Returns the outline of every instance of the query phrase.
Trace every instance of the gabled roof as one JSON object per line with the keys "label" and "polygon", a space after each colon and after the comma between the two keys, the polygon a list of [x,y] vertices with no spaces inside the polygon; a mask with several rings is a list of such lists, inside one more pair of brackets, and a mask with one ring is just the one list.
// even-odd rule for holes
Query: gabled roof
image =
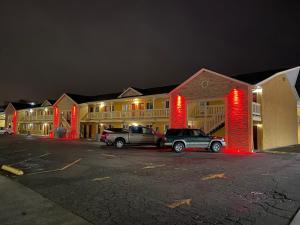
{"label": "gabled roof", "polygon": [[[134,88],[130,87],[128,88],[119,95],[118,98],[127,97],[139,96],[143,95],[142,93],[137,90],[137,88]],[[131,91],[131,95],[127,95],[125,94],[130,93]]]}
{"label": "gabled roof", "polygon": [[170,92],[178,86],[179,86],[179,84],[176,84],[174,85],[165,86],[150,88],[143,89],[139,88],[133,88],[138,91],[144,95],[149,95],[162,94],[166,94]]}
{"label": "gabled roof", "polygon": [[9,104],[13,104],[11,105],[17,110],[28,109],[33,108],[37,108],[41,106],[41,104],[37,104],[33,105],[28,103],[12,102]]}
{"label": "gabled roof", "polygon": [[78,104],[79,104],[91,101],[91,99],[94,97],[89,96],[79,95],[70,93],[66,93],[67,97],[68,96],[74,101]]}

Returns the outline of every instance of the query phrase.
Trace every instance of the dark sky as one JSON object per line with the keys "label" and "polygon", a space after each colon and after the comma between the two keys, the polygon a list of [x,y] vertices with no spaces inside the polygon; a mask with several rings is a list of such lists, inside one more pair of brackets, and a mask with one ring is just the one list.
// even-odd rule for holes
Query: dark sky
{"label": "dark sky", "polygon": [[204,67],[225,74],[237,74],[295,66],[300,64],[300,1],[265,1],[260,0],[242,1],[212,1],[190,0],[150,1],[136,0],[77,1],[73,0],[29,1],[0,0],[0,101],[24,99],[40,101],[46,98],[57,98],[64,92],[92,95],[120,91],[129,86],[148,87],[175,84],[184,80],[198,70]]}

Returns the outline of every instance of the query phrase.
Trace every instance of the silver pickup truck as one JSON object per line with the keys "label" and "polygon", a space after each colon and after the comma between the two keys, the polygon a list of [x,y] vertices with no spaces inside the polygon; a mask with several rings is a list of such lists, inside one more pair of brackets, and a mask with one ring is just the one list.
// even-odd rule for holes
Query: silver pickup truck
{"label": "silver pickup truck", "polygon": [[106,136],[105,142],[112,143],[118,148],[123,148],[125,144],[126,146],[127,144],[138,145],[148,144],[155,145],[160,144],[161,140],[162,137],[158,135],[150,128],[145,127],[141,126],[130,126],[129,129],[118,132],[107,133]]}

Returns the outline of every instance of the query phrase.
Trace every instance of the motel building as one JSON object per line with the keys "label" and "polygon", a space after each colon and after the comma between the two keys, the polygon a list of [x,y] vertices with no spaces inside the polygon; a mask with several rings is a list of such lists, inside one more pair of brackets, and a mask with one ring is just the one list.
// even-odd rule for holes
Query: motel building
{"label": "motel building", "polygon": [[226,151],[233,152],[251,152],[255,149],[263,150],[276,147],[292,145],[300,143],[300,128],[298,121],[300,114],[300,107],[298,108],[300,90],[295,89],[300,86],[299,71],[300,67],[296,67],[285,71],[273,71],[251,74],[240,75],[232,77],[220,74],[206,69],[202,69],[181,84],[163,87],[143,89],[130,87],[122,92],[95,96],[87,96],[65,93],[56,101],[46,100],[41,105],[35,105],[15,103],[10,103],[3,112],[5,119],[5,127],[10,127],[18,134],[27,134],[44,135],[54,138],[58,138],[57,130],[64,129],[64,139],[77,139],[81,138],[94,139],[106,128],[112,127],[117,128],[126,128],[132,125],[140,125],[151,127],[156,131],[162,133],[169,128],[200,128],[207,134],[224,137],[227,143]]}

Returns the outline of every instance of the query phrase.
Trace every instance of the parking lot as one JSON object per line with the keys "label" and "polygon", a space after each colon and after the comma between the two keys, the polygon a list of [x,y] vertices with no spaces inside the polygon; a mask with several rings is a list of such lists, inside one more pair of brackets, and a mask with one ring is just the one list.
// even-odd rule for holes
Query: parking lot
{"label": "parking lot", "polygon": [[141,147],[130,147],[120,150],[102,145],[96,142],[56,140],[30,136],[0,136],[0,165],[8,164],[23,170],[25,175],[16,177],[1,170],[1,174],[7,176],[33,190],[93,224],[161,224],[165,225],[186,224],[288,224],[300,205],[300,175],[299,154],[281,154],[259,153],[250,155],[228,154],[193,151],[189,151],[179,154],[171,152],[170,149],[159,149],[151,146]]}

